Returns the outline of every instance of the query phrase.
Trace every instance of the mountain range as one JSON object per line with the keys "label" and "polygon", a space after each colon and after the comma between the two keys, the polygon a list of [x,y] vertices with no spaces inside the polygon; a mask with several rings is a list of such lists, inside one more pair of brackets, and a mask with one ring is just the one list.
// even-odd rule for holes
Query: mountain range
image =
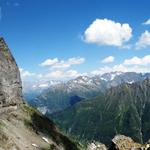
{"label": "mountain range", "polygon": [[[25,87],[24,85],[24,96],[27,100],[29,104],[37,108],[44,114],[48,113],[49,114],[55,113],[56,112],[61,111],[83,100],[95,97],[95,96],[102,95],[109,89],[125,83],[131,84],[137,82],[137,81],[141,81],[145,79],[150,76],[150,74],[149,73],[141,74],[143,73],[128,72],[122,73],[124,72],[112,72],[110,73],[106,73],[102,75],[92,76],[94,77],[84,76],[80,76],[75,79],[70,80],[65,82],[59,81],[51,81],[45,82],[41,84],[39,83],[29,84],[27,82]],[[28,84],[29,87],[30,85],[30,88],[26,88]]]}
{"label": "mountain range", "polygon": [[142,143],[148,140],[150,136],[150,114],[149,116],[150,110],[150,77],[145,79],[131,84],[127,83],[121,84],[115,87],[112,87],[106,91],[103,95],[90,99],[82,101],[73,106],[68,108],[63,111],[54,114],[50,116],[58,124],[60,128],[64,129],[65,132],[76,136],[79,140],[83,139],[88,141],[91,140],[98,140],[106,144],[109,144],[110,139],[114,137],[114,135],[119,134],[123,134],[131,137],[135,140]]}
{"label": "mountain range", "polygon": [[123,134],[131,137],[138,142],[142,142],[148,140],[149,136],[147,134],[149,130],[150,118],[146,116],[148,114],[149,100],[149,81],[150,73],[144,73],[146,74],[131,72],[112,72],[110,73],[106,73],[102,75],[98,75],[93,77],[84,76],[80,76],[75,79],[70,80],[66,82],[58,81],[53,84],[49,84],[37,97],[32,99],[30,102],[31,105],[37,108],[44,114],[55,121],[56,124],[68,134],[75,136],[78,139],[83,141],[98,140],[106,144],[110,144],[111,139],[117,134]]}

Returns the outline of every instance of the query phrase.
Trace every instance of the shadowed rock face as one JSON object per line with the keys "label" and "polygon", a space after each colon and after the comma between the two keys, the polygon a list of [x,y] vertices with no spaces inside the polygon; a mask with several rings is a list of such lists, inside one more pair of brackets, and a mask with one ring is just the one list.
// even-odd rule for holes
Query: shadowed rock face
{"label": "shadowed rock face", "polygon": [[3,107],[15,105],[22,103],[22,87],[19,70],[15,61],[15,60],[12,55],[10,51],[3,38],[0,38],[0,107]]}

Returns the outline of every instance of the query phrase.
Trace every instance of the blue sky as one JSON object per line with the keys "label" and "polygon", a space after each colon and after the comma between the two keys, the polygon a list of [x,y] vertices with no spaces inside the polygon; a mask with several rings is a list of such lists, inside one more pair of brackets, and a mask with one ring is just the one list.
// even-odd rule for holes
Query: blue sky
{"label": "blue sky", "polygon": [[100,74],[105,72],[118,71],[125,71],[148,72],[150,71],[150,22],[150,1],[148,0],[0,0],[0,35],[4,37],[8,44],[20,68],[23,79],[43,79],[47,80],[56,79],[67,79],[76,77],[79,75],[91,75]]}

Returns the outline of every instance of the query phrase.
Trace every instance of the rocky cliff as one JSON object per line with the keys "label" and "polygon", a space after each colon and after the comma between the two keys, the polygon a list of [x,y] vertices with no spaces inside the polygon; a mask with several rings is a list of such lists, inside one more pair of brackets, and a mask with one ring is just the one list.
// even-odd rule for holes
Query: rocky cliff
{"label": "rocky cliff", "polygon": [[0,38],[0,107],[3,107],[17,105],[21,103],[22,103],[22,88],[20,76],[19,70],[15,61],[15,60],[12,55],[10,51],[3,38]]}

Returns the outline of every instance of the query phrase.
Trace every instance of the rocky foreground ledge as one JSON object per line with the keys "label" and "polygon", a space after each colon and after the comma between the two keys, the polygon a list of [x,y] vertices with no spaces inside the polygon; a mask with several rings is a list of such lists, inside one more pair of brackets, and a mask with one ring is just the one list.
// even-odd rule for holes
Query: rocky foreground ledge
{"label": "rocky foreground ledge", "polygon": [[112,143],[110,148],[107,148],[105,144],[104,146],[104,144],[93,141],[93,142],[89,144],[87,150],[150,150],[150,141],[149,141],[145,144],[140,144],[135,142],[129,137],[122,135],[117,135],[112,139]]}

